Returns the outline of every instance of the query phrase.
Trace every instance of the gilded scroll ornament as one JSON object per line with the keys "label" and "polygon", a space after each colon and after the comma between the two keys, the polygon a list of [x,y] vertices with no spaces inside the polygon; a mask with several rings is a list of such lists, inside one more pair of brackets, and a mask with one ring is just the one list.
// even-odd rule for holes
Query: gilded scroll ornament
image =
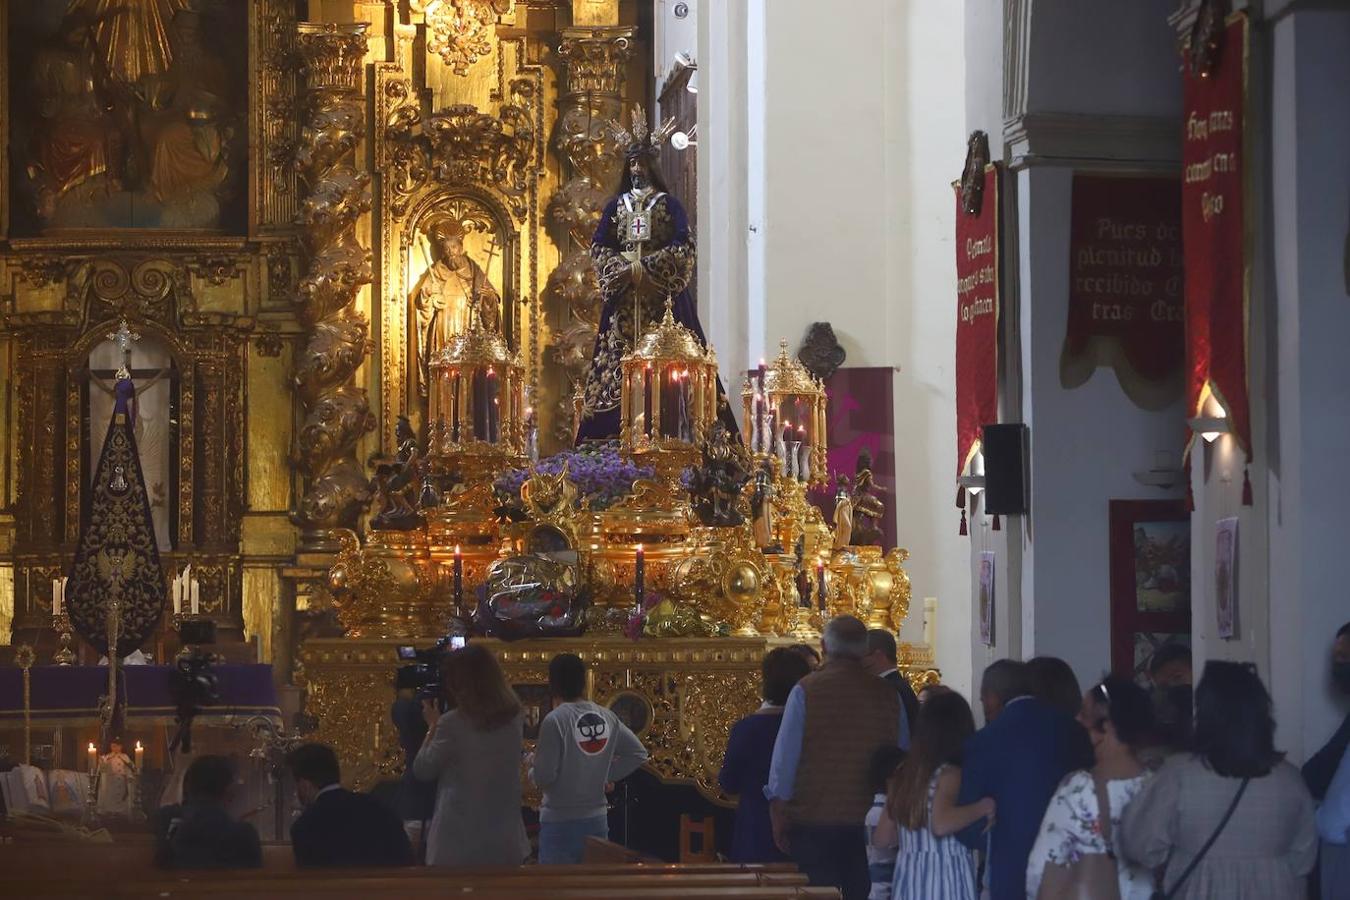
{"label": "gilded scroll ornament", "polygon": [[354,526],[366,496],[367,480],[355,456],[356,442],[375,425],[365,392],[354,384],[354,375],[366,352],[366,322],[352,307],[360,288],[372,280],[370,255],[356,235],[357,220],[371,208],[369,175],[355,168],[355,149],[365,132],[365,112],[360,87],[366,47],[366,23],[346,25],[300,23],[296,45],[306,75],[308,92],[307,116],[293,161],[306,190],[297,217],[304,254],[304,269],[295,294],[299,317],[311,328],[304,348],[297,356],[295,382],[306,416],[298,433],[293,460],[308,481],[293,518],[304,530],[307,545],[324,546],[326,529]]}

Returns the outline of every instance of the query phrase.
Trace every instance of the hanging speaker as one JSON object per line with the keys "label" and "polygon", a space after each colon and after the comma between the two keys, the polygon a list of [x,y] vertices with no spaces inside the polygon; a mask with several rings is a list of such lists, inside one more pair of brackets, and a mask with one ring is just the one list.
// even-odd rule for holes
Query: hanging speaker
{"label": "hanging speaker", "polygon": [[1028,430],[1024,424],[999,424],[983,426],[982,449],[985,476],[984,513],[991,515],[1024,515],[1027,509],[1027,482]]}

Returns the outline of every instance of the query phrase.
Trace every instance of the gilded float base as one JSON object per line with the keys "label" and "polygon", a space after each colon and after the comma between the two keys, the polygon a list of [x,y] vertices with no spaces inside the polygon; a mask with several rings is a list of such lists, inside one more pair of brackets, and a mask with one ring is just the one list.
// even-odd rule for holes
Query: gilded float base
{"label": "gilded float base", "polygon": [[[547,684],[547,664],[554,654],[576,652],[590,663],[590,699],[613,708],[635,731],[651,753],[647,768],[665,783],[692,785],[713,802],[731,803],[716,785],[730,727],[760,705],[760,664],[768,649],[793,643],[795,638],[755,637],[675,638],[635,641],[615,636],[509,642],[481,639],[497,655],[526,707],[527,744],[532,746],[538,723],[550,707]],[[347,784],[362,788],[400,773],[403,753],[387,720],[396,665],[395,640],[313,639],[301,647],[302,680],[308,689],[307,711],[319,720],[317,739],[337,747]],[[915,688],[938,678],[932,667],[905,669]]]}

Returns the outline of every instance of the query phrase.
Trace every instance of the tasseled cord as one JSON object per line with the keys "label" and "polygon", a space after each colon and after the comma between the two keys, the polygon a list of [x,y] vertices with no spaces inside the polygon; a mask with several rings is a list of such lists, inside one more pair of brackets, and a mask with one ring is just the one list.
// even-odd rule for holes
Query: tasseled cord
{"label": "tasseled cord", "polygon": [[959,486],[956,501],[956,505],[961,511],[959,531],[960,536],[968,536],[968,525],[965,511],[966,505],[966,494],[964,486]]}
{"label": "tasseled cord", "polygon": [[1249,477],[1249,467],[1244,466],[1244,477],[1242,491],[1242,505],[1248,507],[1253,506],[1253,492],[1251,483]]}
{"label": "tasseled cord", "polygon": [[1001,531],[1001,522],[999,514],[993,514],[992,520],[991,531]]}

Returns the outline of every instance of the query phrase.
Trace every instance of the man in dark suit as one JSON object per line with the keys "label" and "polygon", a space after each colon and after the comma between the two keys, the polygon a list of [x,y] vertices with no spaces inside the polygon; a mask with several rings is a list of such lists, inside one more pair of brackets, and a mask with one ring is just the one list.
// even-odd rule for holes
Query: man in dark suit
{"label": "man in dark suit", "polygon": [[287,758],[304,811],[291,827],[291,839],[297,867],[355,866],[364,867],[413,865],[414,858],[408,838],[397,814],[369,795],[347,791],[341,787],[339,765],[333,749],[323,744],[304,744],[292,751]]}
{"label": "man in dark suit", "polygon": [[981,684],[981,700],[987,724],[968,741],[963,751],[961,787],[957,803],[968,804],[992,796],[998,809],[995,824],[987,836],[983,820],[958,834],[961,841],[976,850],[988,846],[985,878],[991,900],[1025,900],[1027,861],[1049,802],[1063,777],[1071,771],[1092,766],[1093,754],[1087,732],[1068,714],[1030,695],[1030,683],[1023,663],[998,659],[985,670]]}
{"label": "man in dark suit", "polygon": [[908,678],[898,671],[898,658],[896,638],[891,632],[883,629],[871,629],[868,633],[868,652],[864,660],[865,667],[873,674],[882,678],[895,687],[899,694],[911,729],[917,724],[920,704]]}
{"label": "man in dark suit", "polygon": [[152,816],[152,828],[155,838],[155,864],[162,868],[198,869],[205,868],[259,868],[262,864],[261,846],[258,834],[253,825],[235,820],[227,810],[235,779],[234,769],[229,760],[222,756],[204,755],[194,759],[184,775],[182,787],[184,804],[162,807]]}

